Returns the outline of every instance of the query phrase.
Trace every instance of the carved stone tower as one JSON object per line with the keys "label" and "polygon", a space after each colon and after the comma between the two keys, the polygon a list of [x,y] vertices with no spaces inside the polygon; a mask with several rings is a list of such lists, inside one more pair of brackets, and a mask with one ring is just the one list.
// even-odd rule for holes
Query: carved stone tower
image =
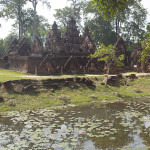
{"label": "carved stone tower", "polygon": [[68,24],[66,31],[64,35],[64,40],[65,52],[70,55],[77,55],[81,53],[80,48],[80,44],[81,42],[78,29],[77,28],[76,23],[74,19],[75,18],[71,18],[71,19]]}
{"label": "carved stone tower", "polygon": [[48,37],[47,37],[45,46],[45,50],[48,51],[53,55],[60,55],[61,51],[62,50],[64,49],[63,46],[61,35],[61,34],[55,21],[53,25],[52,24],[52,29],[49,33]]}
{"label": "carved stone tower", "polygon": [[88,55],[95,52],[95,49],[96,47],[91,37],[91,35],[88,27],[85,27],[84,34],[83,32],[81,47],[80,48],[82,49],[82,53],[85,55]]}

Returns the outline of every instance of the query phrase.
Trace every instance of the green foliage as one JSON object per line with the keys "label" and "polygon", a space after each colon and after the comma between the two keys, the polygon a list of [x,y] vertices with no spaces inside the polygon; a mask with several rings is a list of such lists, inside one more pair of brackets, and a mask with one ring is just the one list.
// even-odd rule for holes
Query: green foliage
{"label": "green foliage", "polygon": [[56,14],[55,12],[54,16],[56,19],[57,20],[58,20],[60,26],[63,30],[63,26],[66,26],[68,21],[71,17],[74,17],[75,21],[76,19],[77,25],[81,30],[82,28],[82,23],[81,25],[82,20],[83,12],[86,6],[86,3],[88,2],[81,0],[66,0],[70,2],[71,2],[70,5],[71,6],[67,6],[61,9],[56,9]]}
{"label": "green foliage", "polygon": [[118,13],[119,10],[124,10],[128,8],[129,4],[133,2],[133,0],[93,0],[96,5],[97,5],[97,9],[102,13],[104,18],[107,20],[109,20],[113,18],[116,13]]}
{"label": "green foliage", "polygon": [[[124,38],[127,42],[138,43],[140,43],[141,40],[143,40],[145,33],[144,29],[145,27],[145,23],[147,15],[147,11],[143,7],[140,2],[135,2],[129,9],[127,12],[125,17],[126,17],[125,21],[123,22],[122,33],[122,34]],[[130,20],[128,19],[129,17],[130,19]]]}
{"label": "green foliage", "polygon": [[6,53],[9,48],[9,47],[11,43],[14,38],[17,38],[17,35],[15,33],[11,33],[4,39],[0,39],[0,55],[2,55]]}
{"label": "green foliage", "polygon": [[97,58],[98,61],[104,61],[106,63],[107,69],[107,74],[109,74],[109,70],[111,65],[114,63],[118,66],[123,66],[123,62],[122,62],[124,59],[124,55],[120,55],[118,58],[116,55],[116,50],[115,52],[116,47],[110,44],[107,48],[104,44],[101,44],[97,50],[96,49],[95,53],[90,55],[90,57],[95,58]]}
{"label": "green foliage", "polygon": [[141,60],[146,60],[149,55],[150,57],[150,35],[149,33],[149,37],[141,42],[143,50],[141,54]]}
{"label": "green foliage", "polygon": [[5,52],[4,40],[2,39],[0,39],[0,55],[3,55]]}
{"label": "green foliage", "polygon": [[90,30],[94,41],[96,45],[99,45],[99,43],[104,43],[104,45],[108,46],[110,44],[114,44],[116,41],[116,35],[111,24],[111,22],[109,22],[103,19],[103,18],[102,14],[97,11],[96,9],[96,5],[94,5],[93,1],[89,1],[91,2],[88,2],[85,8],[84,13],[85,21],[85,25],[89,27]]}
{"label": "green foliage", "polygon": [[2,15],[1,13],[2,17],[3,17],[7,19],[15,19],[15,20],[18,24],[19,34],[18,34],[19,36],[19,40],[22,36],[22,29],[23,21],[22,23],[23,13],[23,8],[25,5],[27,1],[28,0],[7,0],[3,1],[4,0],[0,1],[0,3],[2,7]]}
{"label": "green foliage", "polygon": [[34,42],[36,35],[37,37],[37,26],[36,28],[37,21],[36,23],[37,19],[36,21],[37,11],[37,5],[40,1],[43,5],[45,5],[50,9],[51,8],[50,3],[46,0],[27,0],[32,3],[33,9],[33,40]]}
{"label": "green foliage", "polygon": [[[69,19],[73,16],[74,16],[73,13],[73,8],[67,6],[61,9],[57,9],[55,10],[56,12],[54,15],[54,16],[56,19],[57,21],[58,19],[58,23],[62,26],[66,26]],[[75,16],[76,21],[79,22],[80,18],[80,16]]]}

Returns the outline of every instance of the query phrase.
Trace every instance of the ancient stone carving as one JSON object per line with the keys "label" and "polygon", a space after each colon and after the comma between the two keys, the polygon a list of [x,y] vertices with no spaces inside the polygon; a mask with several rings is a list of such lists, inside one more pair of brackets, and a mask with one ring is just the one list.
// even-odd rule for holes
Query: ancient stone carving
{"label": "ancient stone carving", "polygon": [[10,45],[10,47],[8,51],[8,54],[11,55],[16,55],[18,51],[18,46],[19,42],[16,38],[14,39],[13,39]]}
{"label": "ancient stone carving", "polygon": [[51,53],[49,54],[56,55],[56,54],[59,55],[64,48],[63,49],[62,37],[61,39],[61,34],[55,21],[53,25],[52,24],[52,29],[49,33],[48,38],[47,36],[45,47],[45,51],[49,51]]}
{"label": "ancient stone carving", "polygon": [[31,54],[31,49],[30,44],[27,38],[24,37],[19,44],[18,53],[18,55],[23,56],[30,56]]}
{"label": "ancient stone carving", "polygon": [[71,18],[71,19],[68,24],[67,27],[66,31],[64,35],[64,39],[63,37],[64,41],[65,53],[72,55],[75,55],[80,54],[81,50],[80,52],[80,42],[81,44],[80,39],[79,32],[77,28],[76,23],[74,19],[75,18]]}
{"label": "ancient stone carving", "polygon": [[121,36],[117,41],[115,45],[114,45],[116,48],[116,55],[119,56],[126,53],[126,46],[124,41]]}
{"label": "ancient stone carving", "polygon": [[96,49],[94,42],[92,40],[90,32],[88,27],[86,27],[83,34],[81,47],[80,47],[82,51],[82,52],[84,55],[88,55],[95,52],[95,47]]}
{"label": "ancient stone carving", "polygon": [[131,66],[133,70],[139,72],[140,71],[141,63],[139,60],[140,60],[141,56],[142,49],[141,46],[137,46],[139,47],[136,47],[134,51],[132,52],[131,57]]}
{"label": "ancient stone carving", "polygon": [[33,55],[34,54],[38,54],[39,55],[43,53],[44,49],[43,45],[39,38],[37,36],[36,38],[33,45],[32,50]]}

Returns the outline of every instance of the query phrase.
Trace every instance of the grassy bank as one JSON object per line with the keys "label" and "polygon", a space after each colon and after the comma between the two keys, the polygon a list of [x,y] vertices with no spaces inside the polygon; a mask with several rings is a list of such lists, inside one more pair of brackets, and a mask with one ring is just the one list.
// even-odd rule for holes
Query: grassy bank
{"label": "grassy bank", "polygon": [[[102,81],[104,77],[103,76],[99,76],[95,77],[94,76],[90,76],[89,78],[94,81],[95,87],[91,87],[91,88],[88,87],[83,84],[74,84],[67,86],[62,86],[61,88],[57,89],[51,89],[53,88],[45,89],[39,89],[38,93],[32,93],[34,92],[18,94],[14,92],[8,92],[3,88],[5,87],[1,87],[0,94],[4,99],[4,101],[0,103],[0,111],[29,109],[40,108],[41,108],[54,106],[72,104],[80,104],[84,102],[100,101],[105,100],[107,101],[112,100],[120,99],[121,100],[126,100],[130,99],[137,100],[135,99],[142,100],[146,100],[150,99],[150,76],[140,77],[136,80],[132,82],[129,83],[128,86],[124,85],[121,85],[117,87],[111,87],[113,86],[106,87],[102,85],[101,84]],[[6,74],[10,76],[3,75],[5,76],[7,81],[11,79],[11,72],[7,72],[6,70]],[[14,71],[14,74],[18,80],[18,74],[23,76],[26,74],[16,73]],[[59,76],[62,77],[66,77],[65,75],[63,76]],[[0,74],[1,76],[4,74]],[[21,78],[23,77],[19,77],[19,79]],[[5,80],[0,80],[3,81]]]}
{"label": "grassy bank", "polygon": [[67,74],[63,75],[59,74],[55,75],[43,76],[39,76],[31,74],[23,73],[18,71],[18,72],[13,71],[9,70],[2,70],[4,69],[0,70],[0,83],[8,80],[12,80],[27,79],[37,79],[39,80],[51,78],[57,78],[55,79],[60,78],[67,78],[79,76],[80,77],[84,77],[87,75],[83,74],[69,74],[65,75]]}

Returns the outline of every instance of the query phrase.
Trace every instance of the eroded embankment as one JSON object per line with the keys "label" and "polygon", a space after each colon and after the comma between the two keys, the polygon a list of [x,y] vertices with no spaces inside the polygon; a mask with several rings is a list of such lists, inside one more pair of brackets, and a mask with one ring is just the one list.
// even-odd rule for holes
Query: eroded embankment
{"label": "eroded embankment", "polygon": [[77,104],[85,102],[104,100],[129,99],[139,99],[144,98],[150,96],[150,84],[148,83],[149,79],[137,79],[136,75],[131,74],[126,76],[119,75],[115,76],[109,76],[109,77],[107,82],[108,86],[103,86],[105,85],[105,81],[104,77],[77,77],[71,78],[49,79],[41,80],[25,79],[10,81],[2,82],[0,88],[0,106],[1,110],[15,110],[26,109],[41,108],[45,107],[62,105],[73,104]]}

